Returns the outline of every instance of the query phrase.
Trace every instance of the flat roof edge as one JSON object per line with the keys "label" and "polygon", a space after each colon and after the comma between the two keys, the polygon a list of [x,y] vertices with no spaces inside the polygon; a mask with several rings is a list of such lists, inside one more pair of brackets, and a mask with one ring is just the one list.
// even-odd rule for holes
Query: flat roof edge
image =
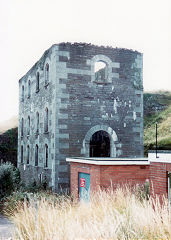
{"label": "flat roof edge", "polygon": [[84,158],[66,158],[66,161],[69,162],[83,163],[87,164],[98,165],[148,165],[150,164],[148,160],[149,159],[142,159],[144,160],[138,159],[134,160],[132,159],[126,160],[128,161],[124,160],[119,159],[121,160],[114,159],[112,160],[103,160],[105,159],[98,160],[87,158],[88,159]]}

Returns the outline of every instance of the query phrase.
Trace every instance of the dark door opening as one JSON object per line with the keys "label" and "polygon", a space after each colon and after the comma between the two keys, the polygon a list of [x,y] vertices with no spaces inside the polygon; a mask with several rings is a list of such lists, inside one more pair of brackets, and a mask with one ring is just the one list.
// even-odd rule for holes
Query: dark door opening
{"label": "dark door opening", "polygon": [[95,133],[94,133],[91,138],[90,141],[90,157],[110,157],[110,138],[108,133],[104,131],[99,131]]}

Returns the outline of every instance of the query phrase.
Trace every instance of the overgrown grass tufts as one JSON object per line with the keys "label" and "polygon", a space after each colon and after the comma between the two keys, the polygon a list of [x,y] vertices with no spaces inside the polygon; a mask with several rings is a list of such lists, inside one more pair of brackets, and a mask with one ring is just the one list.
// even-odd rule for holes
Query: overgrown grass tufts
{"label": "overgrown grass tufts", "polygon": [[123,189],[119,187],[116,191],[112,190],[103,191],[101,190],[93,195],[90,203],[78,202],[73,202],[69,197],[60,197],[58,201],[43,197],[38,200],[33,198],[29,203],[25,201],[22,207],[13,215],[12,219],[16,227],[16,235],[14,239],[22,239],[27,240],[31,239],[40,240],[48,239],[53,240],[100,239],[163,239],[171,239],[171,218],[169,215],[167,200],[164,200],[162,207],[158,201],[151,198],[149,200],[143,199],[140,200],[138,196],[127,188]]}

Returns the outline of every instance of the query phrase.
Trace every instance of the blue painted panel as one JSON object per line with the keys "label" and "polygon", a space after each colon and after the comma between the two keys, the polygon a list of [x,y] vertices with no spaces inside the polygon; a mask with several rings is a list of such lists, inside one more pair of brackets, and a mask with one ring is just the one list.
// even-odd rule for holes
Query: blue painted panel
{"label": "blue painted panel", "polygon": [[79,199],[81,200],[88,201],[86,202],[90,201],[90,174],[80,172],[79,175]]}

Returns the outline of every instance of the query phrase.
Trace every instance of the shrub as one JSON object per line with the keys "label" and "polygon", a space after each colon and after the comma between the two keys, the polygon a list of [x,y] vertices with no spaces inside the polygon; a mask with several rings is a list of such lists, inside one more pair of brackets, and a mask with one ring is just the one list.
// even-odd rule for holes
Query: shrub
{"label": "shrub", "polygon": [[4,197],[1,201],[2,206],[1,207],[1,211],[4,215],[8,216],[12,216],[17,210],[17,209],[21,208],[21,205],[22,207],[24,201],[28,201],[28,197],[27,192],[16,191],[18,192],[14,192],[8,196]]}
{"label": "shrub", "polygon": [[35,179],[33,181],[26,185],[26,184],[22,182],[21,187],[20,185],[20,190],[23,192],[29,192],[34,193],[41,192],[47,190],[48,192],[52,189],[47,187],[47,183],[46,180],[41,183],[37,183]]}
{"label": "shrub", "polygon": [[22,191],[24,190],[20,188],[19,190],[14,192],[8,196],[4,197],[1,201],[1,212],[8,217],[10,217],[14,215],[18,210],[22,208],[24,204],[30,205],[29,204],[32,202],[36,202],[42,200],[40,199],[44,199],[53,204],[60,203],[58,202],[63,202],[63,199],[69,199],[69,196],[59,195],[55,193],[53,193],[49,190],[50,191],[40,191],[34,192]]}
{"label": "shrub", "polygon": [[5,163],[1,165],[0,166],[0,200],[4,197],[9,195],[10,194],[18,187],[20,180],[20,175],[19,171],[15,166],[10,163]]}

